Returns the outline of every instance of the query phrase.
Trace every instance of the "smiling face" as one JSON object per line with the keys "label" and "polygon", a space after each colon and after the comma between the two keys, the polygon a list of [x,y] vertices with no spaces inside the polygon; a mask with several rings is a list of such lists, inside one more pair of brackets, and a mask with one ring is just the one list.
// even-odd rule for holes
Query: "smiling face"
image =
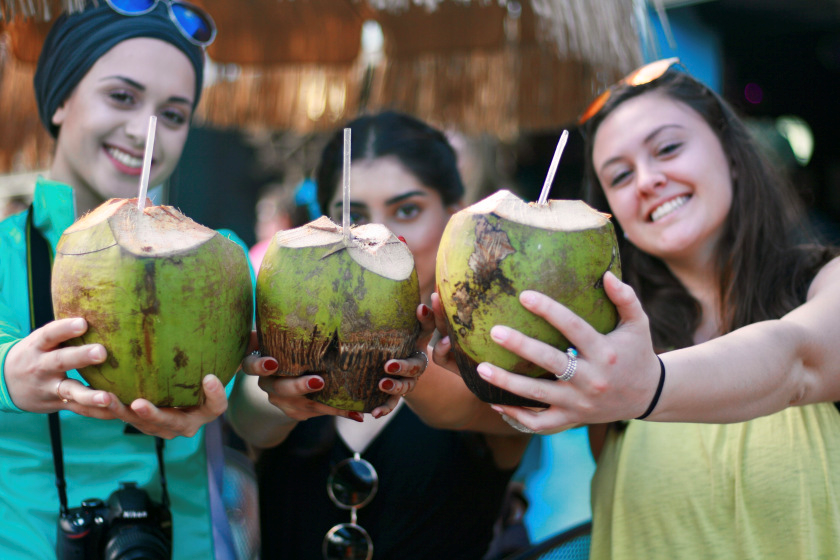
{"label": "smiling face", "polygon": [[[404,237],[414,257],[422,300],[427,303],[434,288],[435,262],[440,240],[449,218],[460,206],[445,206],[438,191],[424,185],[394,157],[389,156],[368,160],[354,161],[351,167],[351,220],[353,224],[378,223],[383,224],[396,235]],[[335,223],[342,224],[342,193],[339,187],[328,204],[328,215]]]}
{"label": "smiling face", "polygon": [[682,261],[707,264],[712,258],[732,203],[732,180],[730,166],[719,139],[703,118],[687,105],[655,92],[649,92],[627,100],[606,117],[597,130],[593,146],[593,165],[612,212],[630,241],[641,250],[672,263]]}
{"label": "smiling face", "polygon": [[50,177],[75,187],[77,210],[79,215],[111,197],[128,198],[137,196],[150,116],[157,116],[157,122],[149,185],[154,186],[167,179],[177,164],[187,137],[195,92],[195,72],[187,56],[170,43],[150,38],[136,38],[122,41],[97,60],[69,97],[53,116],[53,123],[60,126]]}

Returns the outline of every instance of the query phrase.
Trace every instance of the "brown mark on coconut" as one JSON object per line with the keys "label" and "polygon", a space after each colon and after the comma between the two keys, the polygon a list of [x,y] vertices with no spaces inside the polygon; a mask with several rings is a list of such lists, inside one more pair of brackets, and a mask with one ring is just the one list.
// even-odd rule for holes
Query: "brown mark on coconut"
{"label": "brown mark on coconut", "polygon": [[187,366],[189,362],[189,358],[183,350],[177,347],[174,347],[175,355],[173,359],[176,369],[181,369]]}
{"label": "brown mark on coconut", "polygon": [[154,337],[155,316],[160,312],[160,302],[157,297],[156,284],[156,264],[154,260],[150,260],[144,264],[144,273],[142,277],[142,286],[138,287],[138,291],[145,296],[144,304],[141,308],[141,312],[143,316],[142,323],[142,328],[144,336],[144,348],[146,358],[149,364],[153,364],[153,354],[152,350]]}
{"label": "brown mark on coconut", "polygon": [[475,244],[475,250],[469,258],[468,263],[472,273],[467,281],[458,283],[452,297],[456,305],[456,313],[453,318],[454,322],[468,329],[472,329],[472,315],[477,303],[490,303],[492,299],[491,286],[496,283],[504,294],[515,295],[515,291],[510,280],[502,272],[500,264],[507,256],[516,252],[506,232],[483,216],[476,216],[475,238],[479,241]]}

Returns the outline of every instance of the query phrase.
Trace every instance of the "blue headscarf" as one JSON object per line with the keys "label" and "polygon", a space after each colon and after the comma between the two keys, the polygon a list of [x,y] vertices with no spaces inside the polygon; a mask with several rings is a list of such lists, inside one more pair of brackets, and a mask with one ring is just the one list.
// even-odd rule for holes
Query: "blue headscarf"
{"label": "blue headscarf", "polygon": [[97,6],[88,4],[83,12],[71,14],[62,14],[53,25],[43,45],[34,79],[35,94],[42,123],[54,138],[58,136],[58,127],[51,122],[53,114],[64,102],[98,59],[119,43],[128,39],[142,37],[159,39],[171,44],[183,52],[194,66],[196,78],[193,109],[197,105],[201,92],[203,80],[204,53],[202,48],[191,43],[180,33],[169,17],[167,6],[162,1],[150,13],[139,16],[123,16],[114,11],[103,1]]}

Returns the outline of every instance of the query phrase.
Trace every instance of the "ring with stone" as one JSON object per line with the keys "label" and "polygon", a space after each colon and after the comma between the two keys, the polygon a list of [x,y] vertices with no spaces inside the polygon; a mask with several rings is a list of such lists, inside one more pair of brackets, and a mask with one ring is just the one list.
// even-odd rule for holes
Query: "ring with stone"
{"label": "ring with stone", "polygon": [[570,347],[565,351],[568,361],[566,367],[562,374],[555,374],[558,380],[563,381],[568,381],[572,379],[576,373],[578,352],[574,347]]}

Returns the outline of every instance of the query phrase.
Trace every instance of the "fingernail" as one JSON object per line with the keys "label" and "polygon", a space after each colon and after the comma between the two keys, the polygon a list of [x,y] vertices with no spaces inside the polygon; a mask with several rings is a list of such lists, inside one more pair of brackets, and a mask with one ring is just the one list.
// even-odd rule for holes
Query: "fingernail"
{"label": "fingernail", "polygon": [[90,349],[89,354],[89,358],[97,362],[100,362],[104,360],[106,356],[106,353],[104,347],[98,345]]}
{"label": "fingernail", "polygon": [[263,361],[264,367],[267,371],[271,371],[275,370],[279,367],[279,363],[274,359],[272,358],[268,358]]}
{"label": "fingernail", "polygon": [[94,404],[100,407],[107,407],[109,403],[107,399],[107,393],[98,393],[94,395],[93,400]]}
{"label": "fingernail", "polygon": [[400,371],[401,367],[399,363],[399,362],[394,361],[386,365],[385,369],[387,373],[392,374],[394,374]]}
{"label": "fingernail", "polygon": [[355,412],[349,412],[349,418],[355,421],[359,422],[363,422],[363,417],[362,413],[353,411]]}
{"label": "fingernail", "polygon": [[323,388],[325,384],[324,381],[319,378],[310,378],[307,382],[307,387],[311,390],[319,390]]}
{"label": "fingernail", "polygon": [[448,336],[446,336],[440,340],[438,344],[449,345],[451,344],[450,337]]}
{"label": "fingernail", "polygon": [[215,392],[222,389],[222,385],[219,379],[211,375],[205,376],[205,391]]}
{"label": "fingernail", "polygon": [[492,339],[498,342],[504,342],[509,338],[510,334],[510,330],[506,327],[497,325],[491,328],[490,334]]}
{"label": "fingernail", "polygon": [[492,373],[489,367],[485,364],[480,364],[477,368],[477,372],[480,376],[486,380],[492,379]]}
{"label": "fingernail", "polygon": [[503,414],[503,410],[499,406],[495,405],[490,405],[491,408],[498,413]]}
{"label": "fingernail", "polygon": [[150,411],[147,407],[143,406],[134,410],[135,413],[139,416],[143,418],[145,418],[149,416],[150,415]]}
{"label": "fingernail", "polygon": [[393,380],[389,379],[386,379],[381,382],[381,388],[386,391],[392,390],[395,384]]}
{"label": "fingernail", "polygon": [[378,419],[379,418],[383,415],[382,411],[377,409],[371,414],[374,419]]}
{"label": "fingernail", "polygon": [[77,332],[82,332],[86,329],[86,324],[85,320],[81,318],[78,318],[73,321],[71,325],[73,330]]}
{"label": "fingernail", "polygon": [[531,292],[526,291],[520,294],[520,302],[524,305],[531,305],[535,303],[535,295]]}
{"label": "fingernail", "polygon": [[420,313],[423,318],[428,317],[430,313],[430,311],[429,307],[424,304],[421,304],[421,306]]}
{"label": "fingernail", "polygon": [[402,236],[397,236],[399,240],[405,244],[407,244],[407,243],[404,237]]}

